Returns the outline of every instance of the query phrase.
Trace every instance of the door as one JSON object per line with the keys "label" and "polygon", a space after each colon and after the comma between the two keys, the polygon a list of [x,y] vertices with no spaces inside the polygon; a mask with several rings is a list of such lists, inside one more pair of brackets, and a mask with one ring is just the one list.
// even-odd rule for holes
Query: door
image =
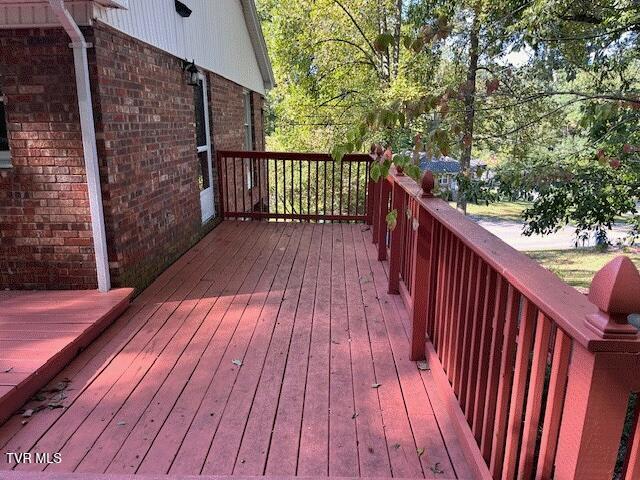
{"label": "door", "polygon": [[198,83],[195,87],[195,105],[196,127],[197,153],[199,166],[198,169],[198,185],[200,192],[201,217],[203,223],[214,217],[215,213],[214,198],[211,145],[208,110],[208,100],[206,78],[200,73]]}

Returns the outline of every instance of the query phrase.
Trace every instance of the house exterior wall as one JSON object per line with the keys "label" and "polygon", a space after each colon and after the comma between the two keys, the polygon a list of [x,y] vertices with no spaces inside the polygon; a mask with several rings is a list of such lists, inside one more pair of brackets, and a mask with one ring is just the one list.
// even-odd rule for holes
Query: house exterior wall
{"label": "house exterior wall", "polygon": [[[79,25],[90,26],[97,20],[133,37],[180,58],[194,59],[196,64],[207,70],[216,72],[220,75],[251,90],[264,94],[264,81],[245,20],[243,8],[240,0],[182,0],[193,12],[189,18],[182,18],[176,13],[174,0],[135,0],[122,2],[126,9],[109,8],[90,2],[68,3],[67,7]],[[59,22],[47,4],[3,5],[0,1],[0,28],[37,25],[58,26]]]}
{"label": "house exterior wall", "polygon": [[[144,287],[215,225],[217,220],[202,224],[197,175],[199,167],[196,154],[194,89],[186,83],[181,59],[98,22],[82,30],[94,47],[88,51],[89,58],[110,270],[113,286]],[[30,30],[26,29],[10,30],[0,30],[2,86],[7,87],[10,139],[14,168],[0,171],[1,288],[96,288],[95,265],[75,85],[72,50],[68,46],[68,39],[61,29]],[[214,186],[218,203],[215,148],[244,148],[243,87],[216,74],[204,71],[208,79],[210,123],[214,163]],[[256,147],[262,148],[262,96],[254,92]]]}
{"label": "house exterior wall", "polygon": [[19,29],[15,30],[0,30],[0,85],[8,100],[6,107],[13,168],[0,171],[0,288],[48,289],[96,288],[96,275],[90,216],[73,64],[72,50],[68,48],[68,36],[60,29]]}
{"label": "house exterior wall", "polygon": [[98,137],[97,145],[100,162],[110,269],[114,286],[144,286],[194,243],[207,230],[201,225],[196,155],[194,89],[185,82],[181,60],[101,24],[97,24],[92,31],[94,47],[92,52],[94,96]]}

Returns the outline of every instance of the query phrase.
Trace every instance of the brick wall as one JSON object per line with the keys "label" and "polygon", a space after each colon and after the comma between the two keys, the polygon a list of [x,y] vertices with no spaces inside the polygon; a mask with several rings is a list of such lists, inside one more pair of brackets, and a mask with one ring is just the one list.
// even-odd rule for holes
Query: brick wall
{"label": "brick wall", "polygon": [[0,171],[0,288],[61,289],[96,287],[96,278],[89,209],[76,93],[72,50],[68,47],[69,39],[61,29],[16,29],[12,30],[0,30],[0,84],[8,100],[6,105],[13,168]]}
{"label": "brick wall", "polygon": [[147,284],[197,240],[204,231],[201,221],[197,172],[194,114],[194,89],[185,82],[181,60],[103,25],[98,25],[94,30],[95,81],[97,108],[98,152],[101,162],[102,178],[106,181],[103,190],[110,265],[113,285],[142,287]]}
{"label": "brick wall", "polygon": [[[197,175],[199,168],[196,155],[194,89],[187,84],[182,69],[182,60],[98,23],[94,29],[96,96],[99,102],[97,120],[99,135],[98,147],[103,177],[108,183],[103,187],[111,272],[114,285],[143,287],[212,228],[213,223],[202,225]],[[206,72],[209,91],[209,115],[213,148],[241,148],[243,139],[243,88],[211,72]],[[217,175],[214,156],[214,186],[217,191]]]}
{"label": "brick wall", "polygon": [[[144,287],[215,225],[216,221],[202,225],[197,177],[199,166],[196,155],[194,89],[185,82],[181,60],[100,23],[82,30],[93,45],[89,57],[110,269],[113,286]],[[68,46],[69,40],[61,29],[41,30],[0,30],[0,82],[8,98],[9,129],[14,168],[0,173],[0,288],[96,288],[95,267],[75,84],[72,50]],[[213,148],[243,148],[243,87],[212,73],[206,72],[208,77],[210,122]],[[257,147],[262,148],[262,97],[254,93]]]}
{"label": "brick wall", "polygon": [[[244,99],[245,88],[213,73],[208,75],[209,94],[212,118],[212,141],[216,150],[244,150],[244,124],[245,120]],[[246,211],[252,210],[253,203],[257,203],[259,198],[266,196],[266,169],[261,167],[261,177],[262,195],[258,195],[258,191],[250,192],[243,183],[246,182],[246,173],[249,166],[249,161],[236,160],[235,173],[236,171],[235,196],[232,192],[234,185],[232,178],[227,181],[231,191],[228,196],[234,210],[242,211],[243,205],[242,195],[244,195],[244,207]],[[262,95],[256,92],[252,92],[253,99],[254,141],[256,150],[264,150],[263,106],[265,101]],[[229,176],[234,171],[230,160],[227,167]],[[217,166],[215,166],[214,177],[218,178]],[[245,171],[245,175],[243,178],[243,167]],[[219,205],[215,204],[218,212]]]}

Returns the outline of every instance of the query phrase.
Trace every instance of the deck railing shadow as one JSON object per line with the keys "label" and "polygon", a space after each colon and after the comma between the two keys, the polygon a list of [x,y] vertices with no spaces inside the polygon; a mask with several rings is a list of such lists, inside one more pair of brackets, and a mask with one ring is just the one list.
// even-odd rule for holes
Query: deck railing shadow
{"label": "deck railing shadow", "polygon": [[[412,360],[427,360],[477,479],[640,479],[640,404],[635,397],[640,388],[640,337],[636,329],[627,323],[626,316],[640,310],[640,275],[628,258],[619,256],[596,275],[587,297],[432,194],[433,176],[427,171],[421,185],[396,171],[375,184],[369,180],[370,157],[356,154],[337,164],[328,155],[257,152],[218,152],[219,187],[224,218],[314,221],[362,221],[370,225],[379,260],[387,262],[389,293],[399,294],[410,315]],[[397,225],[390,232],[385,216],[392,208],[397,211]],[[247,183],[245,173],[256,177]]]}

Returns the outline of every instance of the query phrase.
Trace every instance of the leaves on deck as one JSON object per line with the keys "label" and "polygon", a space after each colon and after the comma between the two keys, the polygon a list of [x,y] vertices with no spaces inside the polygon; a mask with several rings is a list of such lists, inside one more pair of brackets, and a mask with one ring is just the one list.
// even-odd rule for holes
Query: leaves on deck
{"label": "leaves on deck", "polygon": [[13,369],[15,367],[10,367],[4,370],[3,371],[2,373],[10,373]]}
{"label": "leaves on deck", "polygon": [[240,366],[242,365],[242,360],[238,359],[234,359],[233,361],[232,359],[232,363],[235,365]]}
{"label": "leaves on deck", "polygon": [[116,425],[121,426],[125,426],[127,423],[123,421],[120,421],[116,423],[118,424]]}
{"label": "leaves on deck", "polygon": [[417,451],[418,457],[420,457],[424,454],[425,450],[424,448],[418,448]]}
{"label": "leaves on deck", "polygon": [[427,361],[425,360],[421,361],[419,361],[417,362],[417,366],[418,370],[425,371],[429,371],[430,369],[430,368]]}
{"label": "leaves on deck", "polygon": [[27,409],[22,413],[22,417],[23,417],[27,418],[32,416],[34,412],[34,409]]}
{"label": "leaves on deck", "polygon": [[380,387],[383,384],[377,383],[373,383],[372,386],[372,388],[376,389]]}
{"label": "leaves on deck", "polygon": [[435,474],[443,474],[445,473],[440,466],[440,464],[441,463],[437,462],[433,465],[435,466],[430,467],[430,470]]}

